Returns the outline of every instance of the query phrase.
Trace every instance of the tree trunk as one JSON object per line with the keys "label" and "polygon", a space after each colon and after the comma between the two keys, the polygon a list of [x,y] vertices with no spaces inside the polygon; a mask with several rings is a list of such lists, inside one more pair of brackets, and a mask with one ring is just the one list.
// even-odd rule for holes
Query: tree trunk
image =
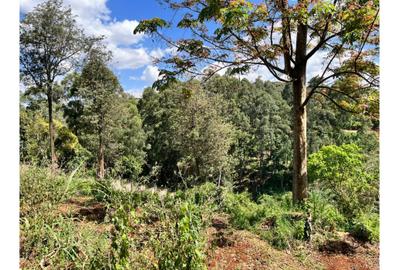
{"label": "tree trunk", "polygon": [[294,149],[293,162],[293,202],[296,203],[302,202],[307,196],[307,187],[308,183],[307,174],[307,116],[306,107],[302,105],[306,98],[307,91],[306,88],[306,67],[307,61],[306,57],[307,47],[307,26],[300,22],[297,27],[296,50],[296,64],[294,72],[293,91],[293,126],[294,144],[293,151]]}
{"label": "tree trunk", "polygon": [[48,86],[47,99],[48,97],[48,107],[49,127],[49,141],[50,145],[51,161],[51,171],[54,173],[58,167],[57,162],[57,157],[55,151],[55,144],[54,146],[55,138],[55,133],[53,119],[53,104],[52,91],[51,86]]}
{"label": "tree trunk", "polygon": [[305,100],[306,94],[306,87],[303,79],[299,79],[293,83],[294,100],[293,113],[293,126],[294,144],[293,151],[294,149],[293,162],[293,200],[295,203],[303,201],[307,196],[307,186],[308,182],[307,177],[307,117],[306,108],[301,106]]}
{"label": "tree trunk", "polygon": [[99,138],[99,142],[98,159],[98,164],[97,175],[97,179],[101,180],[104,179],[105,173],[105,168],[104,151],[104,145],[102,136],[100,133]]}

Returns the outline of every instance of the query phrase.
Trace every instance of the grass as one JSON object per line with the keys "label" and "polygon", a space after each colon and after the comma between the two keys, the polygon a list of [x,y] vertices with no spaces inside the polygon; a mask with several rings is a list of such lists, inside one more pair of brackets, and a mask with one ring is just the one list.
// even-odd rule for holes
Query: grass
{"label": "grass", "polygon": [[[279,265],[276,258],[284,256],[289,269],[320,269],[308,247],[314,245],[303,241],[304,218],[307,210],[312,209],[315,216],[315,244],[319,244],[332,237],[336,229],[345,228],[343,219],[321,194],[312,195],[308,205],[300,207],[292,205],[290,192],[273,196],[263,195],[254,202],[248,193],[234,193],[228,188],[219,188],[210,182],[190,189],[163,194],[146,190],[128,192],[114,189],[109,181],[98,182],[90,178],[60,174],[54,177],[45,169],[22,165],[21,170],[21,184],[20,247],[21,269],[41,269],[48,266],[54,269],[206,269],[212,260],[211,254],[218,252],[219,256],[225,256],[221,251],[232,249],[231,253],[241,256],[242,249],[269,250],[254,255],[264,257],[266,261]],[[376,232],[380,230],[375,214],[367,214],[350,223],[354,232],[364,236],[369,240],[377,240]],[[219,217],[226,229],[217,229],[217,233],[208,236],[209,228],[214,227],[213,220]],[[214,246],[215,236],[223,239],[229,246],[222,247]],[[280,250],[292,250],[293,255],[282,255]],[[229,239],[233,235],[240,235],[243,239],[243,243],[236,238]],[[276,254],[275,258],[271,258],[269,254]],[[246,255],[249,260],[255,259]]]}

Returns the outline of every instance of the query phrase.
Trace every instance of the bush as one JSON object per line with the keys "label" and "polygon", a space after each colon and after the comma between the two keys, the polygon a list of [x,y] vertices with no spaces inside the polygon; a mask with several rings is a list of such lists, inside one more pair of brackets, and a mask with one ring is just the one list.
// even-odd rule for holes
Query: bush
{"label": "bush", "polygon": [[54,204],[58,202],[62,199],[65,189],[66,177],[62,175],[58,176],[52,176],[49,170],[47,169],[24,165],[20,169],[20,194],[21,214],[23,215],[29,211],[29,209],[40,208],[40,206],[50,205]]}
{"label": "bush", "polygon": [[307,200],[306,205],[311,214],[314,227],[317,230],[324,230],[333,231],[337,229],[343,229],[346,223],[346,219],[332,203],[333,200],[330,197],[328,193],[317,189],[315,189],[310,192],[309,197]]}
{"label": "bush", "polygon": [[133,226],[136,221],[135,212],[130,209],[130,207],[121,205],[116,211],[112,218],[112,222],[114,226],[112,233],[111,239],[112,243],[111,245],[112,249],[112,263],[113,269],[117,270],[121,270],[130,269],[129,252],[132,244],[129,238],[129,234],[131,231]]}
{"label": "bush", "polygon": [[258,199],[257,203],[251,200],[250,193],[238,193],[240,194],[229,193],[225,194],[224,201],[224,209],[230,216],[232,224],[239,229],[245,229],[253,231],[257,233],[275,247],[281,249],[287,248],[293,246],[299,241],[303,239],[304,229],[304,215],[301,209],[297,209],[292,206],[291,193],[287,193],[277,196],[263,195]]}
{"label": "bush", "polygon": [[233,225],[240,229],[248,229],[259,221],[266,216],[265,209],[263,206],[256,203],[252,201],[249,193],[245,192],[237,194],[229,192],[225,194],[223,202],[223,207],[224,211],[230,215],[231,221]]}
{"label": "bush", "polygon": [[259,233],[263,239],[267,240],[270,244],[279,249],[283,249],[292,247],[296,245],[296,241],[303,239],[304,228],[304,224],[303,220],[294,220],[284,215],[276,217],[276,222],[270,228],[264,229],[259,229]]}
{"label": "bush", "polygon": [[142,172],[142,168],[143,162],[142,158],[137,158],[136,156],[132,155],[126,155],[128,156],[123,156],[119,159],[117,160],[113,169],[112,174],[116,177],[120,177],[124,179],[127,179],[131,181],[136,180],[141,172]]}
{"label": "bush", "polygon": [[353,144],[346,144],[341,146],[332,145],[323,147],[317,152],[309,156],[309,176],[311,182],[320,184],[322,188],[331,195],[341,213],[347,217],[352,218],[372,207],[378,199],[378,180],[375,174],[371,175],[367,172],[365,165],[366,157],[361,153],[361,149],[357,146]]}
{"label": "bush", "polygon": [[154,245],[155,255],[158,262],[158,269],[165,270],[182,270],[186,269],[197,270],[202,270],[206,269],[204,248],[205,248],[205,243],[202,234],[202,222],[201,215],[198,208],[193,204],[188,202],[184,202],[178,206],[177,219],[176,223],[171,222],[171,217],[170,217],[164,221],[164,229],[159,238],[154,241]]}
{"label": "bush", "polygon": [[353,221],[353,225],[351,229],[351,234],[358,240],[367,242],[367,241],[371,242],[375,242],[379,241],[379,215],[376,213],[363,213],[356,217]]}
{"label": "bush", "polygon": [[80,226],[71,218],[53,215],[48,212],[41,212],[31,216],[22,218],[20,226],[21,234],[21,239],[20,258],[28,258],[35,257],[35,265],[43,264],[55,269],[102,269],[108,262],[107,250],[109,246],[107,233],[100,233],[94,230],[90,227]]}

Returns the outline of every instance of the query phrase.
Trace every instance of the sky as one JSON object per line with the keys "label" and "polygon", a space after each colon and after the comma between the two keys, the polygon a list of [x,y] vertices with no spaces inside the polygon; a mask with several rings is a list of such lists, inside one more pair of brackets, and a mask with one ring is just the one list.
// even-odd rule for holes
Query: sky
{"label": "sky", "polygon": [[[157,80],[159,71],[154,62],[156,58],[164,56],[174,52],[164,44],[159,41],[154,40],[150,37],[143,34],[133,35],[133,30],[138,24],[140,20],[156,17],[160,17],[168,21],[172,21],[180,15],[162,5],[156,0],[64,0],[64,5],[70,6],[80,26],[87,34],[94,35],[103,35],[108,48],[113,54],[113,60],[110,66],[119,79],[121,84],[125,91],[130,93],[137,97],[140,97],[145,87],[151,86],[154,81]],[[253,81],[259,77],[265,80],[274,80],[273,76],[269,73],[266,67],[261,67],[241,77]],[[317,54],[308,62],[308,78],[315,76],[322,68],[322,55]],[[21,17],[28,12],[33,10],[35,6],[45,0],[20,0],[20,13]],[[186,37],[188,33],[175,29],[163,32],[174,39]]]}

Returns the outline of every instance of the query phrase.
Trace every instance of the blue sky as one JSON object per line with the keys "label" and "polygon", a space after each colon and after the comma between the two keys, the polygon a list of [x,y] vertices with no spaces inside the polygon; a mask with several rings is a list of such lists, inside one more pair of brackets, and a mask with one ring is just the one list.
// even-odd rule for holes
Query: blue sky
{"label": "blue sky", "polygon": [[[159,71],[154,62],[156,58],[173,53],[171,49],[166,47],[163,43],[153,40],[149,37],[143,34],[133,35],[133,30],[140,20],[156,17],[160,17],[168,21],[177,21],[180,16],[173,11],[162,5],[156,0],[64,0],[64,4],[71,7],[72,11],[77,17],[77,22],[88,34],[95,35],[104,35],[106,38],[105,42],[108,48],[113,54],[113,61],[110,66],[119,79],[124,90],[138,97],[140,97],[145,87],[150,86],[157,79]],[[308,67],[308,78],[315,76],[321,69],[323,55],[317,55],[310,60]],[[259,77],[265,80],[273,80],[272,76],[265,67],[261,67],[243,76],[252,81]],[[44,0],[20,0],[20,12],[22,15],[27,13]],[[186,37],[190,34],[182,30],[173,29],[163,32],[175,39]]]}
{"label": "blue sky", "polygon": [[[111,66],[114,72],[118,77],[125,91],[129,92],[136,96],[140,96],[144,88],[151,85],[157,78],[158,70],[153,61],[158,57],[171,53],[172,51],[163,44],[154,40],[142,34],[138,35],[133,35],[133,30],[140,20],[158,16],[171,20],[174,16],[174,12],[161,5],[155,0],[138,1],[118,0],[64,0],[64,4],[71,7],[72,11],[77,17],[77,22],[88,34],[99,35],[104,35],[106,38],[105,42],[107,46],[113,53],[113,59]],[[20,11],[21,15],[25,14],[30,11],[44,0],[20,0]],[[178,31],[172,31],[167,34],[180,38]]]}

